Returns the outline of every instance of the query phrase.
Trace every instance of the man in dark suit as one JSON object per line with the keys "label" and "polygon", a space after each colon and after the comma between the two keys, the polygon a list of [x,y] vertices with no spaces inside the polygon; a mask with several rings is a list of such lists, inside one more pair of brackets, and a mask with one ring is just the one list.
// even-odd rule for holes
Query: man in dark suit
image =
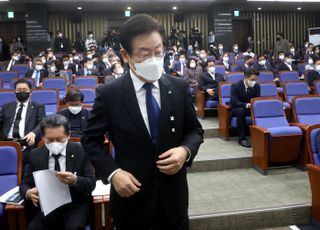
{"label": "man in dark suit", "polygon": [[259,54],[257,57],[257,62],[254,66],[255,69],[259,71],[272,71],[273,73],[273,68],[267,59],[264,55],[265,54]]}
{"label": "man in dark suit", "polygon": [[319,59],[315,61],[315,65],[314,68],[316,69],[312,70],[307,71],[306,80],[309,86],[313,86],[315,81],[320,80],[320,59]]}
{"label": "man in dark suit", "polygon": [[72,63],[70,61],[69,55],[63,55],[62,58],[62,66],[63,70],[71,70],[73,75],[75,76],[76,74],[76,66]]}
{"label": "man in dark suit", "polygon": [[[90,162],[87,160],[86,155],[79,143],[68,142],[69,132],[69,125],[68,121],[64,116],[55,114],[45,118],[41,123],[41,130],[45,144],[44,146],[33,150],[30,154],[24,177],[20,186],[20,194],[26,201],[27,205],[31,205],[31,201],[34,206],[38,207],[35,215],[32,219],[28,227],[29,230],[40,229],[68,229],[73,230],[80,229],[84,229],[88,222],[89,214],[88,210],[92,201],[91,193],[95,187],[95,176]],[[46,169],[55,170],[57,178],[63,183],[69,186],[72,202],[62,206],[45,216],[42,212],[39,206],[39,194],[33,178],[33,172]]]}
{"label": "man in dark suit", "polygon": [[57,31],[57,36],[55,40],[54,41],[54,51],[57,52],[68,52],[69,48],[69,43],[67,38],[63,36],[62,32],[61,31]]}
{"label": "man in dark suit", "polygon": [[21,58],[21,55],[19,51],[14,51],[11,56],[11,59],[7,61],[6,60],[3,64],[4,67],[3,68],[4,72],[5,70],[7,71],[11,71],[13,70],[13,66],[17,64],[23,64],[24,60],[25,59]]}
{"label": "man in dark suit", "polygon": [[36,87],[40,87],[42,86],[42,82],[44,78],[48,77],[48,71],[44,68],[42,60],[39,58],[35,58],[34,62],[33,69],[28,70],[25,75],[25,78],[31,78],[35,80],[35,85]]}
{"label": "man in dark suit", "polygon": [[[95,168],[96,172],[104,182],[111,182],[110,206],[111,214],[117,229],[188,229],[188,190],[186,174],[186,167],[191,165],[200,145],[203,141],[203,130],[196,116],[187,82],[184,79],[163,75],[163,59],[164,55],[163,46],[164,30],[162,24],[144,13],[132,17],[123,24],[120,35],[122,49],[121,54],[124,62],[130,66],[130,71],[110,84],[106,84],[97,88],[97,97],[82,140],[82,144]],[[108,154],[103,146],[105,132],[108,132],[115,149],[115,160]]]}
{"label": "man in dark suit", "polygon": [[184,77],[184,74],[187,69],[186,63],[186,59],[185,54],[180,54],[179,57],[179,61],[175,62],[174,62],[173,66],[173,70],[172,71],[178,75],[176,76],[183,77]]}
{"label": "man in dark suit", "polygon": [[87,109],[82,108],[84,96],[79,90],[69,90],[65,98],[68,109],[65,109],[57,113],[64,116],[69,120],[70,126],[70,136],[73,137],[81,137],[87,125],[87,121],[89,117],[90,113]]}
{"label": "man in dark suit", "polygon": [[260,85],[256,84],[257,76],[260,73],[254,69],[250,69],[245,71],[245,79],[232,84],[231,87],[231,97],[230,101],[231,109],[231,117],[237,117],[237,128],[239,136],[239,144],[245,147],[252,147],[246,137],[246,126],[245,117],[250,115],[250,106],[251,108],[250,100],[256,97],[260,97]]}
{"label": "man in dark suit", "polygon": [[219,97],[218,91],[220,82],[224,82],[225,80],[223,75],[215,72],[215,64],[214,60],[208,60],[205,65],[206,71],[202,73],[199,83],[199,87],[201,90],[206,92],[206,100],[218,100],[218,95]]}
{"label": "man in dark suit", "polygon": [[91,59],[87,58],[85,58],[84,61],[84,67],[78,71],[77,76],[88,76],[93,75],[97,76],[98,74],[97,70],[94,67],[94,65]]}
{"label": "man in dark suit", "polygon": [[280,63],[278,66],[278,72],[281,71],[298,71],[298,70],[297,66],[292,63],[293,61],[293,56],[290,54],[286,54],[285,57],[284,62]]}
{"label": "man in dark suit", "polygon": [[[0,62],[2,62],[10,58],[9,48],[5,41],[4,41],[2,37],[0,37]],[[1,67],[0,65],[0,70],[3,71],[1,68]]]}
{"label": "man in dark suit", "polygon": [[244,57],[244,64],[237,66],[236,71],[239,72],[244,72],[248,69],[252,68],[254,63],[254,58],[251,56],[248,55]]}
{"label": "man in dark suit", "polygon": [[0,129],[2,129],[2,140],[11,140],[19,142],[23,145],[23,165],[25,165],[31,148],[35,147],[41,136],[40,127],[40,123],[44,116],[45,118],[45,110],[44,106],[31,101],[30,102],[31,90],[31,84],[24,79],[19,79],[15,85],[15,93],[17,98],[16,102],[5,104],[2,108],[0,112]]}

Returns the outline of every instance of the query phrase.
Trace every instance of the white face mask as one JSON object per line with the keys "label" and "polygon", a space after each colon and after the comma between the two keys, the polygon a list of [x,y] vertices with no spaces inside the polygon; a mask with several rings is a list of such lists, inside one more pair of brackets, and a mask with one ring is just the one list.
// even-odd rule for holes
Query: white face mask
{"label": "white face mask", "polygon": [[200,58],[204,59],[205,57],[206,59],[206,54],[200,54]]}
{"label": "white face mask", "polygon": [[248,87],[253,88],[256,83],[256,81],[247,80],[249,81],[247,81]]}
{"label": "white face mask", "polygon": [[313,60],[312,59],[308,59],[308,64],[313,64]]}
{"label": "white face mask", "polygon": [[318,66],[315,66],[315,69],[318,71],[320,71],[320,65],[316,65]]}
{"label": "white face mask", "polygon": [[219,48],[218,46],[219,50],[223,50],[223,46],[219,46]]}
{"label": "white face mask", "polygon": [[92,33],[91,35],[90,33],[89,38],[91,38],[92,40],[93,36]]}
{"label": "white face mask", "polygon": [[182,58],[181,58],[178,60],[182,63],[185,63],[186,59]]}
{"label": "white face mask", "polygon": [[164,60],[163,58],[153,57],[151,58],[150,58],[141,63],[135,63],[135,73],[146,80],[150,82],[153,82],[159,80],[163,72],[163,68]]}
{"label": "white face mask", "polygon": [[73,114],[76,115],[81,112],[82,108],[81,106],[68,106],[69,111]]}
{"label": "white face mask", "polygon": [[117,72],[118,72],[119,75],[122,75],[124,73],[124,69],[123,68],[119,68]]}
{"label": "white face mask", "polygon": [[18,61],[19,59],[19,57],[17,56],[13,56],[13,60]]}
{"label": "white face mask", "polygon": [[196,66],[196,64],[194,63],[190,63],[190,68],[195,68]]}
{"label": "white face mask", "polygon": [[65,61],[63,62],[64,66],[68,66],[69,65],[69,61]]}
{"label": "white face mask", "polygon": [[229,57],[223,57],[223,61],[226,62],[230,61],[229,60]]}
{"label": "white face mask", "polygon": [[105,63],[108,63],[108,58],[104,58],[101,60]]}
{"label": "white face mask", "polygon": [[50,68],[51,72],[55,72],[56,71],[56,67],[55,66],[51,66]]}
{"label": "white face mask", "polygon": [[214,74],[215,72],[215,67],[209,67],[208,69],[209,73]]}
{"label": "white face mask", "polygon": [[36,65],[35,68],[38,72],[39,71],[43,69],[43,66],[41,65]]}
{"label": "white face mask", "polygon": [[92,54],[88,54],[87,57],[87,58],[92,59]]}
{"label": "white face mask", "polygon": [[238,47],[234,47],[234,50],[238,50]]}
{"label": "white face mask", "polygon": [[87,69],[93,69],[93,64],[88,64],[87,67]]}
{"label": "white face mask", "polygon": [[260,62],[259,60],[259,65],[265,65],[266,64],[266,60],[261,60]]}
{"label": "white face mask", "polygon": [[294,49],[289,50],[293,53],[294,51],[295,53],[295,49]]}
{"label": "white face mask", "polygon": [[66,147],[68,143],[68,140],[66,140],[66,141],[62,143],[60,142],[53,142],[49,144],[45,144],[48,150],[54,154],[60,154]]}
{"label": "white face mask", "polygon": [[46,59],[41,59],[43,64],[47,63],[46,62]]}
{"label": "white face mask", "polygon": [[284,55],[279,55],[279,59],[282,60],[284,60],[285,55],[284,57]]}

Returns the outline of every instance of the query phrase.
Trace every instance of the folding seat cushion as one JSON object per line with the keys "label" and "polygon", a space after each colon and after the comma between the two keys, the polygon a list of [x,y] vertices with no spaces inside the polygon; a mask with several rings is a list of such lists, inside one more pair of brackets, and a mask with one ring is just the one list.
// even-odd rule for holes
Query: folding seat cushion
{"label": "folding seat cushion", "polygon": [[320,124],[320,97],[303,97],[301,98],[296,98],[294,102],[295,110],[297,121],[299,123],[301,123],[310,125],[315,124]]}
{"label": "folding seat cushion", "polygon": [[297,134],[302,134],[300,127],[290,126],[284,114],[283,107],[283,103],[277,99],[273,99],[275,100],[256,101],[253,106],[255,125],[261,127],[266,128],[270,133],[271,137],[277,136],[281,136]]}
{"label": "folding seat cushion", "polygon": [[280,71],[279,76],[281,82],[295,81],[299,81],[300,80],[299,77],[299,73],[296,71]]}

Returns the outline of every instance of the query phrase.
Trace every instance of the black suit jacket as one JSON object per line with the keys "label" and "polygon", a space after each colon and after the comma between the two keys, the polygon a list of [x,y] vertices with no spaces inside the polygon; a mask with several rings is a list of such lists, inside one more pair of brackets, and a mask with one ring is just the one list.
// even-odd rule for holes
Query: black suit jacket
{"label": "black suit jacket", "polygon": [[243,72],[250,68],[251,67],[247,67],[243,64],[240,65],[239,64],[236,68],[236,71],[239,72]]}
{"label": "black suit jacket", "polygon": [[[43,79],[48,77],[48,71],[46,69],[42,69],[40,72],[40,82],[39,80],[40,84],[43,80]],[[31,69],[27,71],[25,75],[25,78],[32,78],[33,75],[36,70],[32,69]]]}
{"label": "black suit jacket", "polygon": [[260,97],[260,86],[259,84],[255,84],[253,88],[251,90],[247,90],[246,92],[244,81],[243,83],[243,80],[241,80],[237,82],[232,84],[231,87],[231,98],[230,100],[231,110],[238,108],[246,108],[246,104],[249,103],[252,98]]}
{"label": "black suit jacket", "polygon": [[[38,104],[34,102],[30,101],[28,105],[26,116],[25,127],[25,135],[32,131],[32,132],[36,134],[36,141],[38,141],[41,136],[40,125],[41,120],[45,117],[45,109],[44,105]],[[11,103],[5,104],[0,112],[0,128],[2,128],[2,139],[6,139],[13,123],[17,104],[17,102],[13,102]]]}
{"label": "black suit jacket", "polygon": [[274,71],[273,68],[269,62],[265,62],[267,63],[265,65],[261,65],[257,63],[254,65],[254,68],[259,71]]}
{"label": "black suit jacket", "polygon": [[[90,115],[90,112],[86,109],[82,108],[81,112],[78,114],[77,115],[77,116],[81,116],[81,121],[80,125],[82,133],[83,133],[86,128],[87,124],[87,121]],[[71,115],[74,115],[68,110],[70,109],[65,109],[57,113],[62,115],[65,116],[70,122]],[[72,129],[71,132],[71,136],[73,136],[72,133]]]}
{"label": "black suit jacket", "polygon": [[97,76],[98,74],[96,70],[92,70],[92,71],[91,75],[85,75],[84,68],[83,68],[79,70],[77,74],[77,76],[89,76],[93,75]]}
{"label": "black suit jacket", "polygon": [[[219,84],[220,82],[224,82],[225,80],[223,75],[218,73],[215,73],[215,81],[210,74],[206,71],[201,75],[199,83],[199,86],[201,90],[206,92],[206,97],[209,98],[218,99],[218,92]],[[208,95],[206,91],[208,90],[206,89],[214,89],[215,93],[213,97]]]}
{"label": "black suit jacket", "polygon": [[[279,64],[278,69],[278,71],[290,71],[289,67],[284,63],[280,63],[282,64]],[[298,69],[296,65],[292,64],[292,71],[298,71]]]}
{"label": "black suit jacket", "polygon": [[[78,178],[77,183],[73,186],[69,186],[72,199],[73,204],[81,204],[91,202],[92,198],[91,193],[95,187],[95,177],[92,166],[88,160],[87,161],[86,155],[79,143],[68,142],[66,149],[66,171],[72,172],[77,174]],[[38,148],[32,150],[29,156],[28,164],[27,164],[21,185],[20,186],[20,193],[22,197],[24,197],[28,189],[35,187],[35,184],[32,173],[39,170],[43,170],[48,169],[49,165],[49,150],[45,146]]]}
{"label": "black suit jacket", "polygon": [[[129,198],[122,198],[116,192],[112,185],[111,188],[110,205],[112,217],[119,223],[150,223],[156,206],[156,202],[160,197],[169,219],[174,223],[186,217],[188,205],[188,190],[185,167],[173,175],[169,176],[162,173],[157,169],[156,164],[159,155],[172,148],[183,145],[188,147],[191,152],[191,158],[184,166],[190,166],[203,140],[203,130],[196,116],[188,85],[184,79],[176,78],[164,74],[159,81],[161,102],[159,139],[157,145],[153,144],[141,114],[131,77],[128,73],[109,84],[105,84],[97,88],[97,96],[89,119],[87,128],[81,141],[98,175],[107,183],[107,178],[114,170],[121,168],[133,174],[142,184],[141,189],[138,193]],[[104,134],[108,131],[116,153],[114,159],[107,153],[103,145]]]}
{"label": "black suit jacket", "polygon": [[320,76],[319,72],[314,70],[311,70],[307,72],[307,74],[306,79],[309,86],[313,86],[314,85],[314,81],[320,80]]}

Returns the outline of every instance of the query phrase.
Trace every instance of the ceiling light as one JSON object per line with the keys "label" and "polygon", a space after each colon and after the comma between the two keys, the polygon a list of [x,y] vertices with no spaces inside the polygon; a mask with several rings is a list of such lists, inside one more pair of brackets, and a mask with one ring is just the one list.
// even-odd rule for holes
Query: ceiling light
{"label": "ceiling light", "polygon": [[177,6],[173,6],[172,8],[173,10],[177,10]]}
{"label": "ceiling light", "polygon": [[258,10],[262,10],[261,6],[260,8],[259,6]]}
{"label": "ceiling light", "polygon": [[301,10],[303,8],[299,7],[298,6],[297,10]]}
{"label": "ceiling light", "polygon": [[78,6],[80,7],[77,7],[78,10],[82,10],[82,7]]}
{"label": "ceiling light", "polygon": [[133,7],[129,6],[128,5],[127,10],[132,10],[132,8]]}

